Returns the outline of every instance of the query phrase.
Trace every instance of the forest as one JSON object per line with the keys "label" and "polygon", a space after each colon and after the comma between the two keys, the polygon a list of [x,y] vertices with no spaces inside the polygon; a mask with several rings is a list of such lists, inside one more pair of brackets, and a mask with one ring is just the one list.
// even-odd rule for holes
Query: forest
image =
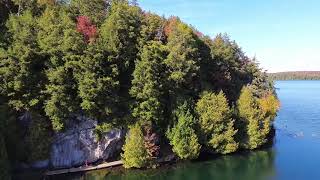
{"label": "forest", "polygon": [[287,72],[269,73],[268,76],[273,80],[320,80],[320,72],[318,71],[289,71],[291,72]]}
{"label": "forest", "polygon": [[136,1],[118,0],[71,0],[67,1],[45,0],[2,0],[0,3],[1,27],[0,40],[0,169],[5,171],[0,175],[0,179],[10,178],[11,164],[18,162],[30,162],[48,157],[52,137],[55,133],[64,131],[72,117],[82,115],[98,121],[97,135],[102,134],[113,128],[128,130],[121,158],[126,168],[152,167],[165,149],[169,149],[181,160],[197,159],[201,152],[209,152],[215,154],[227,154],[243,150],[251,150],[259,148],[267,142],[279,105],[273,84],[266,73],[260,69],[254,58],[250,58],[242,51],[241,47],[226,34],[217,34],[214,38],[204,35],[195,28],[174,16],[166,18],[141,9]]}

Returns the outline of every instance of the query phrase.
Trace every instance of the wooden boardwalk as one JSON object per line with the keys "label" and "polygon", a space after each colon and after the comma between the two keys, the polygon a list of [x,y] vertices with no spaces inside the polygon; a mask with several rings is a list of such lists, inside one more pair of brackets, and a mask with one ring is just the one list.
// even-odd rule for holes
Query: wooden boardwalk
{"label": "wooden boardwalk", "polygon": [[95,170],[107,168],[117,166],[123,165],[123,162],[121,161],[115,161],[113,162],[109,162],[105,163],[95,166],[90,166],[74,168],[66,169],[57,170],[49,171],[45,172],[46,177],[47,176],[63,174],[69,173],[82,172]]}

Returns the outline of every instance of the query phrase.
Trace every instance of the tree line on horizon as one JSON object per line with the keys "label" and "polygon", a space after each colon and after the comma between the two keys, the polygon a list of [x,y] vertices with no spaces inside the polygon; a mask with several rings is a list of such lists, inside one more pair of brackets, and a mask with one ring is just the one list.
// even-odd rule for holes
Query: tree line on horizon
{"label": "tree line on horizon", "polygon": [[286,72],[268,73],[269,78],[274,81],[275,80],[320,80],[320,71],[288,71]]}
{"label": "tree line on horizon", "polygon": [[237,43],[224,34],[219,34],[214,38],[204,35],[193,27],[183,22],[177,17],[166,18],[141,10],[136,1],[118,0],[76,0],[66,1],[44,0],[8,0],[0,2],[1,15],[0,54],[0,168],[7,169],[9,162],[30,162],[47,158],[49,153],[52,134],[64,131],[74,117],[81,115],[97,121],[96,133],[98,137],[112,128],[126,129],[128,132],[123,149],[122,158],[126,168],[152,166],[162,154],[162,149],[168,147],[181,159],[196,159],[202,150],[218,154],[226,154],[245,149],[256,149],[265,144],[270,133],[279,105],[273,86],[266,73],[261,70],[255,60],[246,56]]}

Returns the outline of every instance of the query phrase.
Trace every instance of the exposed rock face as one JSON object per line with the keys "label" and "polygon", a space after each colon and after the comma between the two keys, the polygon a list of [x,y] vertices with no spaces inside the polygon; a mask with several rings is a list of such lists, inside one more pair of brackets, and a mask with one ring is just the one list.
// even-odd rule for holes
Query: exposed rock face
{"label": "exposed rock face", "polygon": [[52,168],[66,168],[83,165],[87,163],[91,163],[95,162],[99,160],[106,160],[114,156],[118,155],[121,150],[122,146],[124,142],[125,134],[122,130],[118,130],[114,129],[107,133],[99,140],[97,138],[94,132],[95,127],[97,126],[97,122],[92,120],[83,118],[78,120],[78,123],[73,123],[70,127],[66,132],[57,134],[53,141],[50,158],[50,164]]}

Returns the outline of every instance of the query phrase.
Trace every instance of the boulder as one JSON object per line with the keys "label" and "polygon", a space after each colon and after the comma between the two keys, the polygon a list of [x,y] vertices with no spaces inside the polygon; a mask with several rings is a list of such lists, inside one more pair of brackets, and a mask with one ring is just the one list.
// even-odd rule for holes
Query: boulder
{"label": "boulder", "polygon": [[78,118],[78,120],[73,123],[69,126],[65,132],[56,134],[52,145],[50,157],[50,162],[51,168],[57,169],[60,168],[67,168],[79,166],[96,162],[100,160],[106,160],[119,155],[124,142],[125,134],[123,130],[118,129],[114,129],[109,132],[104,134],[101,139],[97,139],[94,130],[97,125],[96,121],[84,118]]}

